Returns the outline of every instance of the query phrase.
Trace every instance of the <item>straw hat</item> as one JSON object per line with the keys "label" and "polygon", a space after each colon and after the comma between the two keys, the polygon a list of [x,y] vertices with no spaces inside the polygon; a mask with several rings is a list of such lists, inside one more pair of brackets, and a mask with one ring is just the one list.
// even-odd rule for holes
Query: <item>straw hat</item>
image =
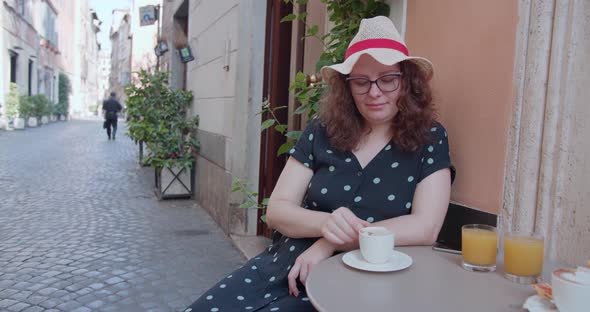
{"label": "straw hat", "polygon": [[349,74],[361,55],[366,54],[371,56],[380,63],[386,65],[392,65],[402,61],[409,61],[415,63],[425,74],[429,81],[433,75],[433,66],[431,62],[425,58],[409,56],[409,51],[399,33],[390,19],[384,16],[379,16],[362,20],[359,27],[359,31],[351,41],[348,47],[345,55],[344,62],[322,67],[321,72],[324,81],[328,81],[332,76],[339,73],[345,75]]}

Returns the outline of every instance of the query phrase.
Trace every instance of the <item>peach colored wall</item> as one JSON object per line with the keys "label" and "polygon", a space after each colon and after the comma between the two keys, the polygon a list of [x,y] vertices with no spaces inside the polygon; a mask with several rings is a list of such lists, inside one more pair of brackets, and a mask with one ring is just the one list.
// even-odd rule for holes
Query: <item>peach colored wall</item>
{"label": "peach colored wall", "polygon": [[494,1],[451,0],[443,1],[412,0],[407,2],[407,26],[406,41],[411,54],[427,57],[434,63],[435,74],[432,84],[441,121],[448,131],[451,148],[451,158],[457,169],[457,175],[452,192],[452,201],[470,207],[498,214],[502,207],[505,162],[511,114],[513,105],[513,84],[515,41],[518,18],[517,2],[512,0]]}

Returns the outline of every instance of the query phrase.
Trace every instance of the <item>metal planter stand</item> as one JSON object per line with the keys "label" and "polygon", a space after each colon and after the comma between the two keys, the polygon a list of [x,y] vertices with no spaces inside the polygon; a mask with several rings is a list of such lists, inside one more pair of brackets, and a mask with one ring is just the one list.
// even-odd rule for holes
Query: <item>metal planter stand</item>
{"label": "metal planter stand", "polygon": [[170,168],[168,167],[160,169],[154,169],[155,173],[155,194],[159,200],[166,199],[194,198],[195,163],[191,168],[183,167],[174,167]]}

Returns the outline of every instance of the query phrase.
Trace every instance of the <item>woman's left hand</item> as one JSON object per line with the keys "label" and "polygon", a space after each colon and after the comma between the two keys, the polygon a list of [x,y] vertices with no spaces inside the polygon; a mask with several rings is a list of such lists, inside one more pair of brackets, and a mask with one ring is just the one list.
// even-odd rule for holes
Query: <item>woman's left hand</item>
{"label": "woman's left hand", "polygon": [[299,276],[299,280],[305,285],[305,282],[313,266],[322,261],[332,256],[335,250],[334,246],[325,239],[321,238],[317,241],[299,256],[296,260],[288,275],[289,294],[296,297],[299,295],[299,291],[297,287],[296,280]]}

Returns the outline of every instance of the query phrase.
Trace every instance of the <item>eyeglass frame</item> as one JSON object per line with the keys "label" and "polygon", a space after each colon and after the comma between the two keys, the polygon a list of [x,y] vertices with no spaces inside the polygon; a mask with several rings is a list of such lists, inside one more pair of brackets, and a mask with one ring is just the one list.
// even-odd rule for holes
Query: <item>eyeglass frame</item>
{"label": "eyeglass frame", "polygon": [[368,88],[366,92],[362,93],[353,93],[356,95],[364,95],[369,93],[371,89],[373,84],[375,84],[379,90],[383,93],[387,93],[394,92],[399,89],[401,83],[398,83],[397,87],[394,90],[388,91],[383,90],[379,85],[377,81],[384,77],[390,76],[394,76],[400,79],[402,79],[401,78],[403,74],[402,72],[394,72],[396,73],[391,73],[383,75],[374,80],[371,80],[367,78],[361,77],[351,77],[347,74],[345,81],[349,86],[350,89],[352,94],[352,89],[349,82],[356,79],[362,79],[367,81],[370,83]]}

